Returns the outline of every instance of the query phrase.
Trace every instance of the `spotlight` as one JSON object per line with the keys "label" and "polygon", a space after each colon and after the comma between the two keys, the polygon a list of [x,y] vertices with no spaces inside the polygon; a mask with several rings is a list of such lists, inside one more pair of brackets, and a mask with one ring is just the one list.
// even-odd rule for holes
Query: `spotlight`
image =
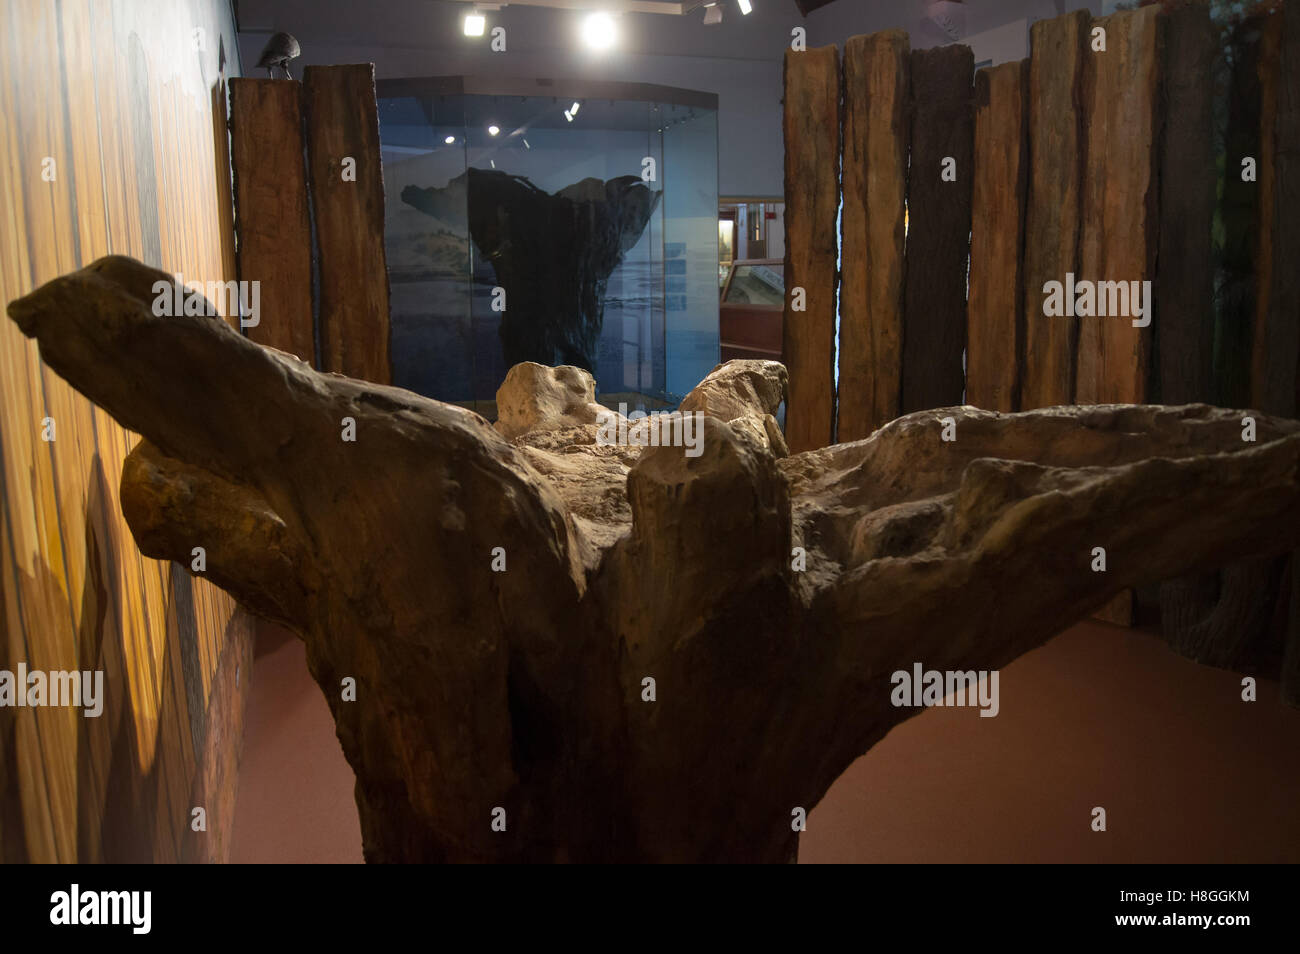
{"label": "spotlight", "polygon": [[721,22],[723,18],[723,9],[716,3],[711,3],[705,6],[705,12],[703,22],[706,25],[715,25]]}
{"label": "spotlight", "polygon": [[454,144],[456,138],[452,135],[445,136],[444,142],[447,144]]}
{"label": "spotlight", "polygon": [[483,36],[485,31],[486,17],[476,9],[471,12],[466,14],[463,21],[463,31],[465,36],[478,37]]}
{"label": "spotlight", "polygon": [[742,15],[749,15],[752,11],[752,7],[751,0],[738,0],[738,4]]}
{"label": "spotlight", "polygon": [[614,20],[608,13],[597,12],[587,15],[582,24],[582,37],[587,46],[598,51],[604,51],[614,46],[617,40],[617,30]]}
{"label": "spotlight", "polygon": [[500,129],[497,125],[493,124],[488,126],[487,130],[490,136],[494,137],[498,135],[500,131]]}

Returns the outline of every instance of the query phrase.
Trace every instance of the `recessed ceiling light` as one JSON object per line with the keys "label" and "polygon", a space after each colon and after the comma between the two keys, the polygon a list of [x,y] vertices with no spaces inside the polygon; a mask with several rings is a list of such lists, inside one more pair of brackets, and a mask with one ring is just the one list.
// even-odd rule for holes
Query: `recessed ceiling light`
{"label": "recessed ceiling light", "polygon": [[452,134],[445,137],[444,142],[447,144],[452,144],[455,142],[455,138]]}
{"label": "recessed ceiling light", "polygon": [[749,15],[752,11],[752,7],[751,0],[738,0],[738,4],[742,15]]}
{"label": "recessed ceiling light", "polygon": [[595,50],[601,51],[609,49],[617,42],[617,29],[613,17],[604,12],[596,12],[588,15],[582,23],[582,37],[587,46]]}
{"label": "recessed ceiling light", "polygon": [[487,130],[490,136],[494,137],[498,135],[500,131],[500,129],[497,125],[493,124],[494,125],[489,125]]}
{"label": "recessed ceiling light", "polygon": [[580,108],[581,104],[576,100],[571,106],[569,112],[576,116]]}
{"label": "recessed ceiling light", "polygon": [[465,36],[479,37],[484,35],[485,30],[486,18],[483,14],[476,10],[469,13],[464,17],[463,26],[463,31]]}

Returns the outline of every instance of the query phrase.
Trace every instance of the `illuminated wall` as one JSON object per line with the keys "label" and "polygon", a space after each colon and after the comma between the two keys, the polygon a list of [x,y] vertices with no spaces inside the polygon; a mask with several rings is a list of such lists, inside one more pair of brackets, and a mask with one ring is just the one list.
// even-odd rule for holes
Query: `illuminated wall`
{"label": "illuminated wall", "polygon": [[[13,862],[218,860],[226,856],[251,643],[248,620],[225,594],[179,567],[142,558],[122,518],[117,490],[123,458],[138,439],[70,388],[40,360],[36,347],[6,318],[0,331],[0,669],[103,671],[103,714],[87,719],[79,708],[0,707],[0,861]],[[239,73],[231,8],[225,0],[191,0],[162,4],[138,0],[11,0],[0,15],[0,168],[4,186],[0,294],[6,302],[108,253],[128,254],[195,281],[234,278],[224,78]],[[195,807],[205,808],[206,831],[192,830]]]}

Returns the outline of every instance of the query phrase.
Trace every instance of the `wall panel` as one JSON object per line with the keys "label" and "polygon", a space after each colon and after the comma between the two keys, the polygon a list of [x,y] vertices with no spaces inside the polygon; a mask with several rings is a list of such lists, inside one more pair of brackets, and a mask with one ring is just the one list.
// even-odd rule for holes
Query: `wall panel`
{"label": "wall panel", "polygon": [[[36,347],[6,319],[0,330],[0,669],[104,670],[105,709],[98,719],[69,708],[0,708],[0,859],[8,861],[150,861],[219,858],[233,808],[231,759],[237,755],[240,688],[221,668],[246,661],[251,631],[227,595],[171,566],[141,557],[121,516],[117,487],[123,459],[137,440],[41,364]],[[238,72],[230,6],[222,0],[190,0],[160,5],[137,0],[12,0],[0,15],[0,168],[7,200],[1,213],[0,294],[6,302],[107,253],[127,254],[197,282],[234,278],[225,112],[225,78]],[[190,832],[190,807],[209,807],[208,836]],[[41,421],[54,419],[54,441],[43,441]]]}

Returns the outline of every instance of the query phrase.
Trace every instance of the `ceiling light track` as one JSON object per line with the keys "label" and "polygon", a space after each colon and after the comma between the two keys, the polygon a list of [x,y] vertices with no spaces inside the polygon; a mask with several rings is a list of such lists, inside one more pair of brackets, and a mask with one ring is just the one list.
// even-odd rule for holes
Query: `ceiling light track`
{"label": "ceiling light track", "polygon": [[[616,14],[637,13],[673,15],[686,15],[720,0],[682,0],[678,2],[656,2],[652,0],[508,0],[510,1],[490,4],[480,3],[471,4],[479,11],[499,9],[506,6],[524,6],[583,11],[602,11]],[[752,9],[752,0],[738,0],[742,14],[748,14]]]}

